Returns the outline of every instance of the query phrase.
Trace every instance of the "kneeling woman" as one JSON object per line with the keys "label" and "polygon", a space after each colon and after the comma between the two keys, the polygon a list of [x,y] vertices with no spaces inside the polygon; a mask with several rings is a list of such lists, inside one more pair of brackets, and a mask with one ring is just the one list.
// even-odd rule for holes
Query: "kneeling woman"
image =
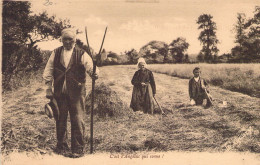
{"label": "kneeling woman", "polygon": [[148,65],[146,64],[144,59],[139,59],[137,66],[138,66],[138,71],[136,71],[133,77],[131,82],[134,86],[133,89],[132,98],[130,106],[134,111],[142,111],[145,113],[149,113],[153,114],[154,110],[154,103],[153,98],[155,95],[156,91],[156,87],[153,75],[153,73],[145,67]]}

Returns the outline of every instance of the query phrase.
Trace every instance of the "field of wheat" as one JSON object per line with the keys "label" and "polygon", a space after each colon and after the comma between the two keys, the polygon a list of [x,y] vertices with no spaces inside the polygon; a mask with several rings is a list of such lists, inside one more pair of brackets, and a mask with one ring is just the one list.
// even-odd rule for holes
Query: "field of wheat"
{"label": "field of wheat", "polygon": [[169,75],[176,77],[185,78],[191,78],[193,75],[192,71],[196,67],[201,67],[201,76],[208,82],[213,85],[226,89],[233,91],[240,92],[251,96],[260,97],[260,64],[209,64],[199,63],[197,64],[157,64],[149,65],[148,68],[152,71],[157,73],[161,73]]}

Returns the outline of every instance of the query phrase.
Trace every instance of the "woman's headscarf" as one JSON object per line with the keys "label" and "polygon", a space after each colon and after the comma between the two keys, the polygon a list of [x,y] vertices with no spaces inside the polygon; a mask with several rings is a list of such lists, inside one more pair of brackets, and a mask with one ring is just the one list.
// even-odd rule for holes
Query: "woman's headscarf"
{"label": "woman's headscarf", "polygon": [[143,59],[142,57],[138,59],[137,65],[137,69],[139,69],[139,63],[142,63],[140,62],[144,63],[144,67],[147,68],[147,65],[144,58]]}

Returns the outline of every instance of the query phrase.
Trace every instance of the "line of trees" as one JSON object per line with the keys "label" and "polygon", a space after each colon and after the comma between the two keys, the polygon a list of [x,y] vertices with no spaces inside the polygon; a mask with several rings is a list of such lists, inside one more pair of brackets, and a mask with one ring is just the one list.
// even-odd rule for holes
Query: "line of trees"
{"label": "line of trees", "polygon": [[216,47],[219,42],[216,35],[217,28],[216,24],[213,20],[213,16],[209,14],[203,14],[199,16],[197,21],[198,27],[201,31],[198,39],[202,45],[202,48],[197,57],[198,61],[201,62],[215,63],[220,62],[232,62],[241,63],[256,62],[260,62],[260,6],[256,6],[255,9],[253,18],[246,18],[246,15],[243,13],[237,13],[237,21],[235,25],[234,24],[235,40],[236,46],[231,49],[231,53],[225,54],[218,56],[219,49]]}
{"label": "line of trees", "polygon": [[[2,18],[2,42],[3,46],[2,55],[2,65],[3,85],[4,89],[8,88],[10,79],[17,74],[21,72],[25,73],[37,70],[42,66],[45,59],[44,55],[36,46],[38,42],[48,41],[58,39],[60,38],[62,29],[68,27],[72,27],[69,20],[64,20],[58,19],[54,16],[50,16],[45,12],[34,14],[30,11],[31,3],[27,1],[3,1]],[[219,50],[217,46],[219,42],[216,35],[217,28],[216,24],[213,20],[213,16],[209,14],[201,14],[196,21],[199,30],[201,30],[198,40],[201,42],[202,48],[197,57],[197,61],[202,62],[214,63],[219,62],[260,62],[260,6],[255,6],[254,16],[248,19],[244,13],[238,13],[236,22],[234,29],[236,35],[235,40],[236,46],[231,49],[231,53],[225,54],[218,56]],[[195,62],[187,53],[190,44],[182,37],[178,37],[168,44],[162,41],[151,41],[143,46],[139,51],[134,49],[128,50],[119,55],[112,51],[107,51],[103,49],[102,53],[96,57],[98,65],[121,64],[136,64],[138,57],[144,57],[148,63],[186,63]],[[87,47],[79,40],[77,40],[77,45],[86,51],[88,51]],[[95,50],[91,49],[93,55]]]}
{"label": "line of trees", "polygon": [[[147,63],[189,63],[190,61],[187,52],[189,45],[185,38],[182,37],[178,37],[178,38],[172,41],[169,45],[166,43],[162,41],[155,41],[155,40],[148,42],[145,46],[141,47],[139,52],[136,51],[138,50],[132,49],[123,53],[119,55],[114,52],[111,51],[107,52],[103,51],[100,56],[101,57],[97,57],[98,62],[96,62],[100,65],[104,65],[123,64],[136,64],[138,59],[138,58],[142,57],[145,58]],[[101,56],[103,56],[103,54],[107,54],[104,56],[107,57],[102,60]]]}
{"label": "line of trees", "polygon": [[171,42],[169,45],[162,41],[151,41],[142,47],[138,53],[135,49],[127,50],[124,54],[118,55],[111,51],[107,53],[103,52],[108,58],[104,61],[99,62],[100,65],[125,64],[135,64],[140,56],[146,59],[147,63],[184,63],[205,62],[209,63],[230,62],[236,62],[240,63],[249,62],[260,62],[260,7],[256,5],[253,18],[249,18],[247,19],[244,13],[238,13],[237,17],[237,21],[235,27],[235,31],[236,35],[235,42],[237,45],[231,49],[231,53],[223,54],[219,56],[218,54],[219,50],[218,47],[219,41],[216,35],[217,29],[217,25],[213,20],[213,16],[209,14],[204,14],[200,15],[196,21],[198,25],[198,29],[201,30],[198,39],[203,47],[198,54],[196,60],[192,60],[187,53],[190,44],[183,37],[179,37]]}

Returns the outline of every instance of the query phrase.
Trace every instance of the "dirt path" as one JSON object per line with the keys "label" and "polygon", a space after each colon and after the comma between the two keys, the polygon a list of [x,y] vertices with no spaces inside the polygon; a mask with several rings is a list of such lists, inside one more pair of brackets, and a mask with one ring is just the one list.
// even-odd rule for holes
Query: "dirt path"
{"label": "dirt path", "polygon": [[[159,114],[154,115],[134,113],[128,116],[123,116],[114,118],[96,119],[94,127],[95,131],[95,153],[108,152],[163,151],[200,151],[209,152],[238,151],[260,153],[260,143],[258,139],[260,138],[260,99],[222,89],[217,87],[210,87],[211,94],[214,98],[214,106],[208,109],[204,109],[203,107],[189,106],[188,87],[188,80],[173,77],[162,74],[154,73],[157,89],[156,98],[166,113],[165,117]],[[16,92],[4,94],[3,98],[2,129],[2,152],[27,151],[32,151],[41,154],[53,154],[53,149],[56,143],[55,130],[55,124],[53,120],[47,118],[43,111],[42,107],[48,100],[44,98],[45,94],[42,82],[37,82],[33,86],[21,88]],[[121,100],[129,107],[132,91],[131,79],[137,68],[133,66],[108,66],[100,68],[100,78],[96,84],[103,82],[106,84],[119,95]],[[89,132],[89,118],[87,117],[86,129],[87,135]],[[221,107],[222,101],[227,101],[227,107]],[[88,86],[92,86],[88,78]]]}

